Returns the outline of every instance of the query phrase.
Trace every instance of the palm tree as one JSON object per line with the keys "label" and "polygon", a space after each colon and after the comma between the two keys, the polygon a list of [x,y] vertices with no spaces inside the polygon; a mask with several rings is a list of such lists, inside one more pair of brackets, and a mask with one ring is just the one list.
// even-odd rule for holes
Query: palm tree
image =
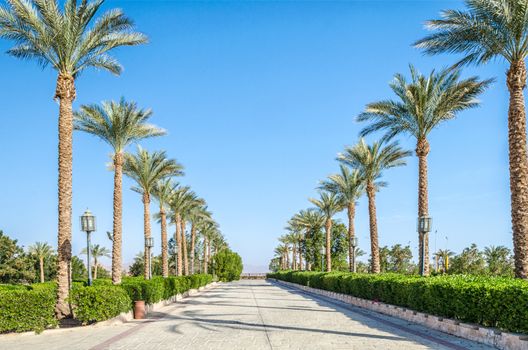
{"label": "palm tree", "polygon": [[442,265],[442,269],[444,273],[447,273],[449,268],[449,259],[451,259],[455,254],[451,251],[447,249],[439,249],[435,254],[437,257],[438,261],[441,261]]}
{"label": "palm tree", "polygon": [[509,270],[511,273],[511,250],[504,246],[492,246],[494,245],[484,248],[483,254],[485,258],[486,262],[488,266],[489,273],[493,275],[499,275],[506,274]]}
{"label": "palm tree", "polygon": [[288,236],[287,235],[283,235],[279,237],[279,243],[280,241],[285,248],[285,250],[284,263],[286,267],[286,269],[290,269],[291,268],[290,261],[290,240]]}
{"label": "palm tree", "polygon": [[293,244],[293,260],[295,265],[294,269],[299,270],[303,270],[302,249],[302,244],[304,240],[304,236],[302,232],[303,227],[301,226],[299,222],[293,218],[289,220],[287,225],[285,229],[289,232],[288,236],[290,237],[290,243]]}
{"label": "palm tree", "polygon": [[344,205],[343,198],[338,195],[334,193],[325,191],[321,191],[319,199],[310,198],[309,201],[317,207],[325,217],[326,245],[326,271],[331,271],[331,240],[332,218],[335,214],[343,210]]}
{"label": "palm tree", "polygon": [[196,241],[197,230],[201,230],[201,228],[212,220],[211,216],[211,212],[209,212],[205,206],[200,206],[196,205],[190,212],[189,215],[189,219],[191,223],[191,240],[190,244],[191,256],[190,258],[191,274],[195,274]]}
{"label": "palm tree", "polygon": [[348,223],[349,260],[349,269],[351,272],[355,272],[355,266],[353,246],[353,241],[355,237],[355,233],[354,222],[356,203],[363,193],[365,188],[364,180],[357,169],[350,170],[349,168],[343,165],[340,165],[340,174],[329,175],[328,180],[322,182],[321,187],[323,189],[334,193],[340,197],[347,209]]}
{"label": "palm tree", "polygon": [[[133,190],[141,194],[144,207],[144,232],[145,240],[151,237],[150,214],[150,197],[157,182],[165,178],[173,176],[179,176],[183,175],[183,166],[171,159],[167,159],[164,151],[149,152],[138,146],[137,154],[132,154],[126,153],[123,168],[125,174],[137,182],[137,187],[132,187]],[[145,279],[149,279],[149,267],[150,259],[147,248],[144,253],[146,262],[144,270]]]}
{"label": "palm tree", "polygon": [[[111,257],[110,250],[97,244],[91,246],[90,253],[93,258],[94,262],[94,264],[93,271],[89,271],[89,273],[93,273],[93,280],[97,279],[98,264],[99,258],[103,257],[107,257],[109,258]],[[85,248],[80,253],[85,255],[87,253],[87,249]]]}
{"label": "palm tree", "polygon": [[[292,220],[298,225],[304,229],[304,235],[303,239],[304,241],[317,231],[318,233],[325,223],[325,219],[322,213],[314,208],[311,208],[306,210],[302,210],[298,213],[293,216]],[[305,251],[306,269],[309,270],[311,269],[311,263],[316,264],[315,257],[316,252],[313,249],[316,247],[312,246],[310,247],[306,247]]]}
{"label": "palm tree", "polygon": [[[193,191],[189,191],[186,196],[184,206],[181,212],[182,218],[181,222],[182,228],[181,227],[182,237],[183,256],[184,264],[184,271],[185,275],[190,275],[189,261],[188,246],[187,242],[186,227],[187,221],[191,221],[192,226],[192,220],[194,210],[196,210],[205,205],[205,201],[197,196]],[[193,230],[191,226],[191,231]],[[192,236],[192,231],[191,235]]]}
{"label": "palm tree", "polygon": [[386,145],[383,141],[375,142],[371,145],[367,145],[363,138],[354,147],[346,147],[343,153],[338,154],[338,160],[360,171],[360,175],[365,179],[366,185],[366,191],[368,199],[371,248],[371,271],[374,273],[380,273],[380,262],[376,211],[375,198],[375,193],[387,183],[379,181],[385,169],[406,165],[404,158],[412,154],[408,151],[404,151],[399,145],[397,141]]}
{"label": "palm tree", "polygon": [[429,54],[450,53],[460,53],[465,55],[456,65],[475,64],[484,64],[498,57],[505,59],[510,65],[506,75],[506,81],[510,96],[508,116],[509,158],[512,227],[513,231],[515,270],[515,277],[528,279],[528,156],[526,140],[526,111],[523,91],[526,85],[526,69],[525,60],[528,54],[528,25],[527,6],[525,1],[499,0],[466,0],[467,10],[444,10],[441,19],[427,21],[427,27],[435,32],[418,41],[414,44]]}
{"label": "palm tree", "polygon": [[[385,100],[368,104],[363,112],[356,118],[360,122],[368,122],[372,123],[360,132],[361,137],[382,130],[387,131],[383,139],[388,140],[400,134],[408,134],[416,138],[416,154],[419,160],[418,180],[418,217],[428,216],[428,198],[427,159],[430,149],[428,138],[429,133],[445,121],[455,118],[456,114],[464,110],[476,107],[480,104],[476,98],[489,86],[491,80],[479,81],[477,77],[471,77],[467,79],[461,79],[459,70],[446,69],[439,72],[432,71],[428,76],[421,75],[411,64],[410,69],[411,81],[407,82],[406,78],[400,74],[396,74],[390,86],[398,100]],[[418,237],[419,245],[419,266],[424,266],[423,275],[429,275],[429,263],[423,264],[424,258],[427,263],[429,258],[428,235],[419,233]]]}
{"label": "palm tree", "polygon": [[40,283],[45,283],[44,272],[44,260],[49,258],[53,253],[53,249],[48,243],[44,242],[37,242],[33,245],[29,246],[29,253],[37,258],[39,261]]}
{"label": "palm tree", "polygon": [[275,248],[275,252],[276,256],[278,256],[280,260],[280,266],[281,270],[286,270],[287,268],[286,257],[288,253],[288,248],[284,245],[279,245],[279,246]]}
{"label": "palm tree", "polygon": [[113,203],[112,268],[112,282],[118,285],[121,281],[122,261],[122,171],[125,150],[130,144],[146,138],[164,135],[166,131],[146,123],[153,113],[149,110],[138,109],[136,102],[126,102],[123,97],[119,102],[111,101],[106,101],[99,105],[94,104],[81,106],[79,112],[74,113],[74,129],[93,134],[111,146],[113,150],[114,188]]}
{"label": "palm tree", "polygon": [[171,178],[166,178],[156,182],[154,186],[152,191],[152,195],[156,198],[159,204],[159,213],[161,229],[161,244],[162,276],[167,278],[169,274],[168,259],[168,247],[167,234],[166,211],[166,207],[171,197],[175,190],[176,186]]}
{"label": "palm tree", "polygon": [[82,1],[79,5],[73,0],[66,0],[62,11],[57,0],[9,0],[6,5],[0,7],[0,37],[14,41],[15,45],[7,52],[18,58],[35,60],[43,66],[52,66],[58,73],[55,94],[55,99],[59,99],[59,116],[58,189],[58,263],[57,278],[58,284],[56,314],[59,319],[69,316],[71,312],[69,304],[66,300],[69,295],[70,286],[71,236],[72,224],[71,220],[72,204],[72,149],[73,117],[72,104],[76,97],[75,80],[82,72],[89,68],[105,70],[117,75],[121,73],[122,69],[117,60],[109,55],[110,50],[118,47],[144,44],[148,39],[142,34],[135,32],[132,21],[123,14],[121,10],[111,10],[96,19],[96,15],[104,1],[98,0],[92,2]]}

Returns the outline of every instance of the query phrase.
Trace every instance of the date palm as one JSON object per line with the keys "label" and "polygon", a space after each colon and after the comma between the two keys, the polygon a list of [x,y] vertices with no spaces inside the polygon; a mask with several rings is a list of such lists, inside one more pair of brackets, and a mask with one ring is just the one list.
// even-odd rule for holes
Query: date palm
{"label": "date palm", "polygon": [[121,10],[111,10],[98,17],[96,16],[103,2],[102,0],[90,1],[84,0],[79,4],[74,0],[65,0],[63,9],[59,8],[58,0],[8,0],[6,4],[0,7],[0,37],[13,41],[15,45],[8,50],[9,54],[21,59],[35,60],[43,66],[50,66],[58,72],[54,99],[59,99],[58,148],[58,242],[57,299],[56,314],[59,319],[70,315],[71,311],[67,300],[70,288],[70,273],[72,229],[71,213],[72,209],[72,149],[73,117],[72,104],[76,97],[75,79],[89,67],[107,71],[119,76],[122,70],[117,60],[108,54],[116,47],[144,44],[148,39],[142,34],[134,32],[133,23]]}
{"label": "date palm", "polygon": [[138,109],[136,102],[126,102],[123,97],[119,102],[111,101],[106,101],[99,105],[94,104],[81,106],[79,111],[74,114],[74,128],[96,136],[112,147],[113,152],[112,157],[113,161],[114,179],[113,209],[112,260],[112,282],[118,285],[121,281],[122,261],[122,172],[125,150],[130,144],[146,138],[164,135],[165,131],[153,125],[147,124],[148,119],[152,116],[151,110]]}
{"label": "date palm", "polygon": [[166,209],[171,197],[175,190],[176,186],[171,178],[166,178],[156,182],[152,190],[152,194],[157,200],[159,204],[159,214],[161,229],[161,249],[162,271],[162,276],[167,278],[169,274],[168,257],[167,223],[166,220],[167,214]]}
{"label": "date palm", "polygon": [[292,238],[293,243],[297,246],[295,250],[298,255],[298,266],[297,263],[297,257],[294,252],[293,257],[298,270],[303,270],[302,248],[302,244],[304,240],[303,227],[297,220],[296,221],[294,216],[293,218],[289,220],[285,229],[289,232],[289,234]]}
{"label": "date palm", "polygon": [[275,248],[274,252],[276,255],[280,260],[280,266],[281,270],[287,270],[286,257],[288,253],[288,249],[287,247],[283,245],[279,245],[279,246]]}
{"label": "date palm", "polygon": [[[325,219],[322,213],[314,208],[311,208],[306,210],[302,210],[298,213],[293,216],[292,220],[297,225],[304,229],[304,235],[303,240],[310,238],[312,234],[319,231],[323,227],[325,223]],[[306,267],[307,271],[311,269],[311,263],[316,264],[314,246],[306,247],[305,255]]]}
{"label": "date palm", "polygon": [[444,273],[447,273],[449,268],[449,259],[456,255],[451,251],[447,249],[439,249],[435,254],[437,257],[438,261],[441,261],[442,265],[442,269]]}
{"label": "date palm", "polygon": [[319,199],[310,198],[309,201],[317,207],[321,212],[324,216],[325,220],[326,242],[326,271],[331,271],[331,239],[332,221],[332,217],[337,213],[343,210],[344,206],[343,198],[335,193],[330,192],[326,191],[321,191]]}
{"label": "date palm", "polygon": [[53,253],[53,249],[48,243],[44,242],[37,242],[29,247],[29,253],[34,256],[38,259],[39,263],[40,282],[43,283],[45,282],[44,273],[44,260],[49,258]]}
{"label": "date palm", "polygon": [[190,265],[186,229],[187,222],[191,222],[191,234],[188,240],[192,241],[193,230],[192,219],[193,219],[194,211],[205,205],[205,201],[197,196],[193,191],[187,193],[185,204],[183,210],[181,211],[182,217],[182,222],[181,220],[182,228],[182,245],[183,249],[184,269],[185,275],[189,275],[191,271],[189,265]]}
{"label": "date palm", "polygon": [[[109,250],[105,247],[96,244],[91,247],[90,253],[94,261],[93,271],[89,271],[89,273],[93,273],[93,280],[97,279],[98,263],[99,259],[103,257],[107,257],[109,258],[111,257],[110,250]],[[87,251],[87,249],[86,248],[82,249],[81,254],[82,254],[86,255]]]}
{"label": "date palm", "polygon": [[190,249],[191,253],[190,260],[190,273],[193,274],[195,273],[196,243],[197,231],[206,224],[212,220],[211,216],[211,212],[207,210],[207,207],[202,205],[196,205],[191,210],[189,214],[189,220],[191,223],[191,236]]}
{"label": "date palm", "polygon": [[[183,175],[183,166],[179,164],[176,160],[168,159],[164,151],[160,151],[150,152],[138,146],[138,150],[136,154],[125,153],[123,169],[124,173],[135,181],[137,186],[131,188],[142,195],[142,200],[144,207],[144,234],[145,240],[151,237],[150,212],[150,201],[153,190],[157,182],[165,178]],[[144,271],[145,280],[149,278],[149,264],[145,264]],[[145,261],[150,263],[150,258],[148,253],[148,249],[144,249]]]}
{"label": "date palm", "polygon": [[526,1],[510,0],[466,0],[467,10],[446,10],[442,12],[441,19],[427,21],[427,27],[434,32],[414,44],[418,47],[423,48],[427,54],[458,53],[464,55],[457,65],[472,64],[483,65],[497,58],[505,59],[509,65],[506,75],[506,81],[509,92],[508,126],[511,205],[511,217],[513,234],[515,269],[515,275],[519,278],[528,278],[528,156],[526,140],[526,116],[524,95],[523,91],[526,85],[526,69],[525,60],[528,54],[528,6]]}
{"label": "date palm", "polygon": [[361,176],[365,179],[367,198],[368,196],[370,234],[371,244],[371,271],[374,273],[380,273],[380,262],[378,236],[377,221],[375,198],[376,192],[382,187],[386,186],[386,182],[379,181],[385,169],[406,165],[405,158],[411,154],[411,153],[402,149],[397,142],[386,144],[381,141],[369,145],[361,138],[357,145],[350,147],[346,147],[343,153],[338,154],[338,160],[343,163],[359,170]]}
{"label": "date palm", "polygon": [[354,219],[355,215],[356,203],[363,193],[365,188],[365,182],[357,169],[350,169],[344,165],[340,165],[340,173],[336,174],[330,175],[327,180],[322,182],[321,188],[336,194],[340,197],[347,209],[348,225],[349,260],[349,269],[351,272],[355,272],[355,266],[353,246],[353,241],[355,237]]}
{"label": "date palm", "polygon": [[[410,69],[411,79],[410,83],[402,74],[396,74],[389,86],[397,97],[397,100],[384,100],[368,104],[363,112],[356,118],[360,122],[371,122],[360,133],[361,137],[380,130],[386,132],[383,139],[388,140],[400,134],[408,134],[416,139],[416,154],[419,160],[418,177],[418,217],[428,216],[428,172],[427,159],[430,149],[428,138],[430,132],[443,123],[456,117],[457,113],[478,106],[480,102],[476,99],[490,84],[491,80],[479,81],[476,76],[461,80],[459,71],[448,69],[437,72],[433,71],[427,76],[421,75],[411,64]],[[423,273],[429,275],[429,257],[428,236],[419,233],[418,237],[419,245],[419,266],[425,266]]]}

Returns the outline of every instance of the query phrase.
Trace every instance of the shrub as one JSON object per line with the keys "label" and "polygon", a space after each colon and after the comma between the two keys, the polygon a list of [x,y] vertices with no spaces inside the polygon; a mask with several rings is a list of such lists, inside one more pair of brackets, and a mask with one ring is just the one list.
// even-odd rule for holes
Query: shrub
{"label": "shrub", "polygon": [[212,282],[212,275],[206,274],[193,274],[195,275],[188,276],[190,283],[190,288],[193,289],[197,289],[206,285]]}
{"label": "shrub", "polygon": [[459,275],[438,276],[423,278],[419,276],[392,274],[356,274],[340,272],[335,273],[281,271],[269,274],[268,277],[326,290],[352,295],[360,298],[379,301],[412,309],[418,311],[435,315],[502,329],[506,331],[528,333],[528,282],[523,280],[479,276]]}
{"label": "shrub", "polygon": [[40,332],[46,328],[53,327],[57,325],[54,311],[56,300],[55,288],[43,288],[31,290],[16,287],[12,289],[4,287],[0,292],[0,333],[9,332],[16,332],[31,331]]}
{"label": "shrub", "polygon": [[156,303],[160,301],[166,296],[165,291],[165,283],[163,277],[155,277],[150,280],[146,280],[142,277],[128,277],[123,279],[121,286],[127,293],[132,301],[144,300],[146,304],[152,304]]}
{"label": "shrub", "polygon": [[70,301],[73,307],[74,317],[85,324],[93,322],[106,320],[119,315],[120,313],[130,311],[132,306],[131,299],[123,288],[116,286],[101,285],[101,286],[80,287],[72,290],[70,294]]}
{"label": "shrub", "polygon": [[232,281],[240,279],[243,268],[242,260],[240,256],[236,253],[226,249],[214,255],[214,270],[216,274],[221,281]]}

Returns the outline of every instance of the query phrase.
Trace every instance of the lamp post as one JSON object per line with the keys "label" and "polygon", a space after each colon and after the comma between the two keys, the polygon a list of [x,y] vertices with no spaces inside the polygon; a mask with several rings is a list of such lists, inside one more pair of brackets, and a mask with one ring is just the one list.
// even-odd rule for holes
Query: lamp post
{"label": "lamp post", "polygon": [[323,273],[324,269],[324,256],[325,250],[324,246],[325,245],[321,246],[320,250],[321,260],[321,270]]}
{"label": "lamp post", "polygon": [[425,248],[425,244],[427,233],[431,231],[432,225],[432,218],[427,216],[422,216],[418,218],[418,226],[417,224],[418,231],[421,235],[422,239],[422,260],[420,266],[420,273],[423,277],[425,274],[425,268],[426,264],[425,253],[426,252]]}
{"label": "lamp post", "polygon": [[356,248],[358,245],[358,238],[355,236],[353,236],[351,241],[352,249],[352,272],[356,273]]}
{"label": "lamp post", "polygon": [[151,260],[152,262],[151,254],[151,250],[154,245],[154,238],[152,237],[147,237],[145,240],[145,245],[148,250],[147,251],[148,262],[145,263],[148,263],[149,279],[153,278],[152,277],[152,267]]}
{"label": "lamp post", "polygon": [[91,256],[91,245],[90,234],[96,230],[96,224],[95,217],[87,208],[84,214],[80,218],[81,230],[87,234],[87,257],[88,279],[88,286],[92,286]]}

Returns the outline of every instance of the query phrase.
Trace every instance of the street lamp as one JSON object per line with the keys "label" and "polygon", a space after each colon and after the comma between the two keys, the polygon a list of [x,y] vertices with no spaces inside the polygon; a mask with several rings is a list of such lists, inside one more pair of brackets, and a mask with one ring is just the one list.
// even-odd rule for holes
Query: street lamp
{"label": "street lamp", "polygon": [[152,237],[149,237],[145,238],[145,245],[148,250],[147,251],[148,263],[149,279],[153,278],[152,277],[152,268],[151,259],[152,261],[151,254],[151,250],[153,246],[154,248],[154,238]]}
{"label": "street lamp", "polygon": [[324,271],[324,259],[325,247],[323,246],[322,245],[320,249],[321,261],[321,271]]}
{"label": "street lamp", "polygon": [[352,272],[356,273],[356,248],[358,245],[358,239],[355,235],[351,240],[352,252]]}
{"label": "street lamp", "polygon": [[92,286],[91,255],[91,245],[90,234],[96,230],[96,222],[95,217],[87,208],[84,214],[80,218],[81,230],[87,234],[87,256],[88,278],[88,286]]}
{"label": "street lamp", "polygon": [[425,257],[426,253],[425,247],[425,244],[427,233],[431,231],[432,227],[432,218],[427,216],[420,216],[418,219],[417,229],[422,238],[422,259],[420,269],[420,273],[423,277],[425,274],[426,261]]}

